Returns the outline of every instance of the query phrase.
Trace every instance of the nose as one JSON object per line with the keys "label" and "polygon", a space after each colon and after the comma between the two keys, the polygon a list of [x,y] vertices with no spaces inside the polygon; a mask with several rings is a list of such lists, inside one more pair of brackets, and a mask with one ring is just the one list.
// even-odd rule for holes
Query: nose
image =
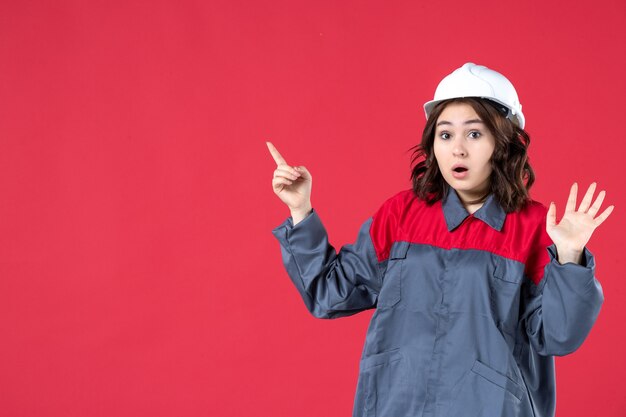
{"label": "nose", "polygon": [[463,145],[463,141],[455,140],[455,142],[453,146],[453,154],[456,156],[465,156],[468,154],[467,153]]}

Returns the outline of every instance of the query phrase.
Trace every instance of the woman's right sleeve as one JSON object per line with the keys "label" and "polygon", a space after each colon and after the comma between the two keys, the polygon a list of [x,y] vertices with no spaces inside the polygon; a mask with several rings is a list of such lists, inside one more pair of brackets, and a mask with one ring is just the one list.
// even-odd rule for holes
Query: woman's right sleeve
{"label": "woman's right sleeve", "polygon": [[372,225],[375,219],[378,228],[383,227],[382,216],[370,216],[361,226],[355,243],[344,245],[338,253],[329,242],[327,232],[314,208],[308,216],[294,226],[291,216],[271,232],[280,242],[283,263],[290,278],[294,283],[310,313],[317,318],[331,319],[352,315],[367,309],[375,308],[382,283],[386,262],[379,262],[372,238]]}

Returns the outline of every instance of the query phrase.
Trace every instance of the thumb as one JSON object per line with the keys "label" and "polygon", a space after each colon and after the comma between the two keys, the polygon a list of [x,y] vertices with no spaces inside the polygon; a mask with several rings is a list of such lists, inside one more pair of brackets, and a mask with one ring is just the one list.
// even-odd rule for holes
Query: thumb
{"label": "thumb", "polygon": [[551,202],[547,213],[546,222],[547,228],[555,227],[556,223],[556,207],[554,203],[555,202]]}
{"label": "thumb", "polygon": [[303,166],[294,166],[294,169],[301,173],[302,177],[305,178],[310,179],[311,177],[311,175],[307,168]]}

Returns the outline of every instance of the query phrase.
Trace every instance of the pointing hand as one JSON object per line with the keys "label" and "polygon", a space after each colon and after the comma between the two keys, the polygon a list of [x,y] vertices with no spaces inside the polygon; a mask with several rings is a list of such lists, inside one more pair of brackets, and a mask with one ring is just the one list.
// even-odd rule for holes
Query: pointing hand
{"label": "pointing hand", "polygon": [[299,166],[293,167],[287,164],[285,160],[271,142],[266,142],[269,150],[277,166],[274,172],[272,183],[273,189],[275,193],[289,208],[292,212],[307,213],[311,208],[311,204],[310,200],[312,185],[312,177],[308,170],[303,166]]}

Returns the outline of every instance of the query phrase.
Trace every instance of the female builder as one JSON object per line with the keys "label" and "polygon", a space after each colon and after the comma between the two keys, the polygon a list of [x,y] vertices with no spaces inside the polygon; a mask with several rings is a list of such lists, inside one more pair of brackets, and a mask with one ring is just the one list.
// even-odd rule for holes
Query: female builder
{"label": "female builder", "polygon": [[602,191],[592,203],[596,183],[591,184],[577,209],[577,183],[572,185],[563,218],[556,224],[556,206],[551,202],[549,209],[527,194],[535,178],[526,153],[531,139],[523,129],[525,122],[514,86],[503,75],[483,66],[467,63],[440,81],[433,100],[424,105],[427,121],[413,160],[421,159],[412,172],[412,188],[393,195],[362,225],[355,243],[343,246],[338,253],[329,243],[327,233],[310,201],[312,176],[304,166],[289,166],[270,142],[266,143],[277,165],[272,182],[274,192],[290,208],[291,216],[271,232],[279,240],[284,264],[310,312],[318,318],[336,318],[375,308],[367,333],[360,364],[353,416],[401,417],[418,416],[449,417],[554,416],[556,395],[554,357],[576,351],[591,330],[604,299],[601,285],[594,276],[595,259],[586,246],[594,230],[612,213],[613,205],[597,215],[606,192]]}

